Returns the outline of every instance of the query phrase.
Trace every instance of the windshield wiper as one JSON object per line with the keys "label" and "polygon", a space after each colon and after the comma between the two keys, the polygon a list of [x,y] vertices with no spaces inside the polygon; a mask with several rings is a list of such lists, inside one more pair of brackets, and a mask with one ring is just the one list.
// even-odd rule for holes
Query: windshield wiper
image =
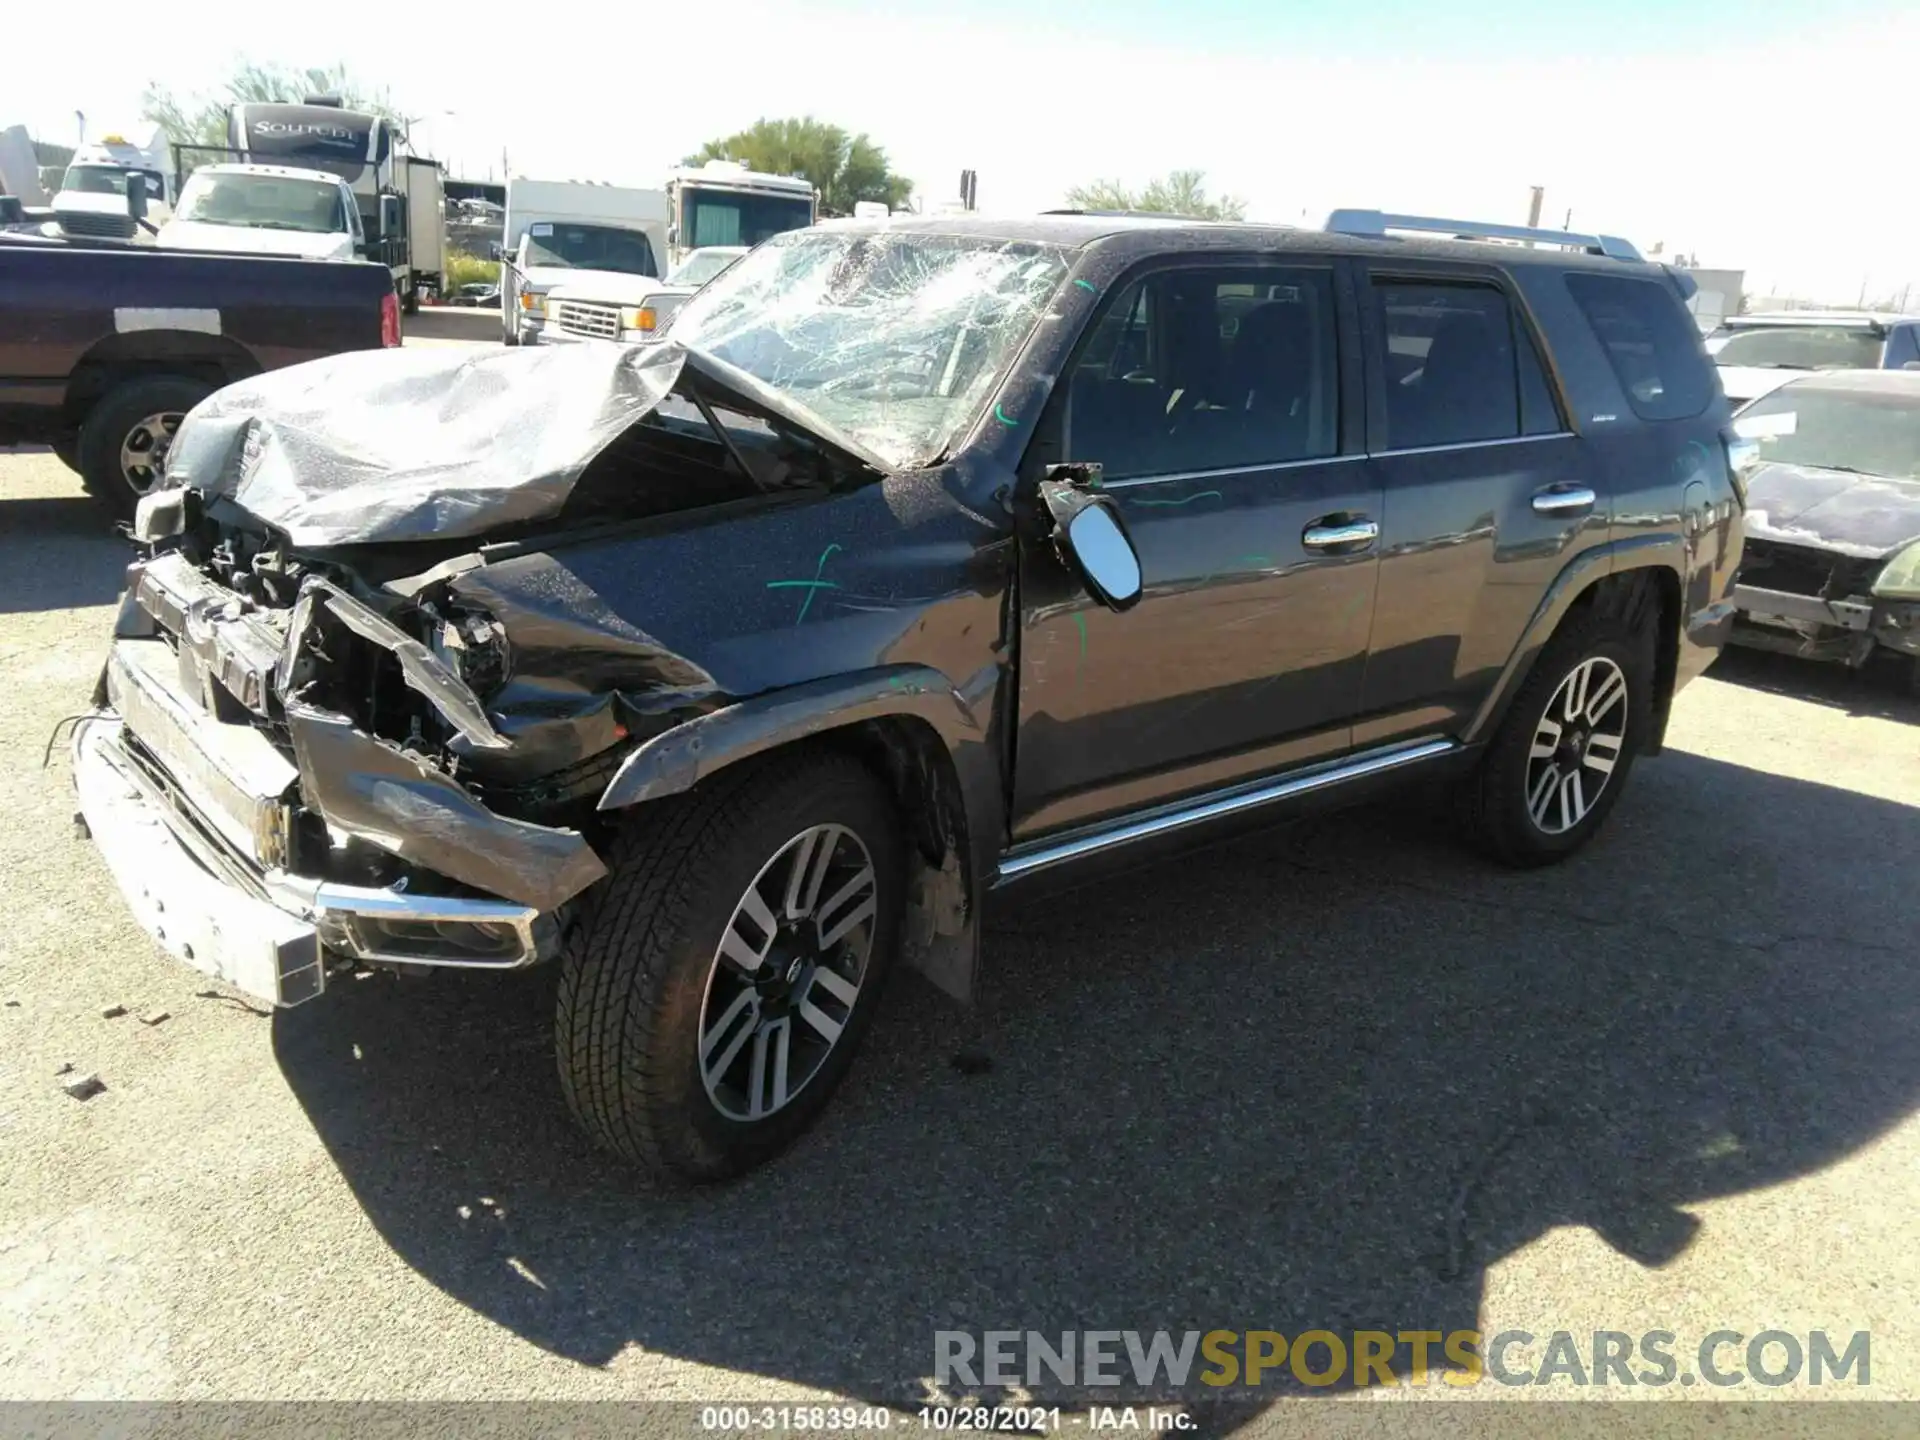
{"label": "windshield wiper", "polygon": [[1772,361],[1754,362],[1735,361],[1724,362],[1737,367],[1779,370],[1812,371],[1815,367],[1804,364]]}

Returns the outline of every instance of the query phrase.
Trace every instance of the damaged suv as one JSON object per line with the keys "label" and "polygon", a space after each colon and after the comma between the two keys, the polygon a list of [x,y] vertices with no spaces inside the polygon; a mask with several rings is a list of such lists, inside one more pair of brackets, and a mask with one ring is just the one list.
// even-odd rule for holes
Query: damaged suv
{"label": "damaged suv", "polygon": [[792,1140],[840,1081],[896,956],[962,998],[973,984],[982,905],[1416,778],[1455,781],[1472,834],[1511,864],[1560,860],[1601,826],[1637,757],[1659,750],[1671,699],[1724,637],[1742,513],[1725,405],[1672,273],[1601,237],[1481,229],[1552,249],[1400,236],[1463,225],[1342,211],[1324,233],[1088,215],[830,225],[769,240],[692,299],[660,346],[338,357],[229,387],[192,411],[136,524],[147,554],[132,567],[94,710],[75,734],[76,781],[92,834],[134,911],[177,957],[281,1006],[311,999],[349,967],[511,969],[557,958],[559,1078],[576,1116],[603,1145],[665,1176],[708,1180],[745,1170]]}

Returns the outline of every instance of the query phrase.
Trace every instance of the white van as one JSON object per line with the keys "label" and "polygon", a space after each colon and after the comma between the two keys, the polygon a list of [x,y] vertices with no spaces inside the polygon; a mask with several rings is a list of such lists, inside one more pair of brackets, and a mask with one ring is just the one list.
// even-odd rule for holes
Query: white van
{"label": "white van", "polygon": [[162,247],[350,260],[365,252],[365,237],[353,190],[340,177],[317,170],[257,164],[217,164],[201,167],[183,185],[171,219],[161,228],[156,244]]}

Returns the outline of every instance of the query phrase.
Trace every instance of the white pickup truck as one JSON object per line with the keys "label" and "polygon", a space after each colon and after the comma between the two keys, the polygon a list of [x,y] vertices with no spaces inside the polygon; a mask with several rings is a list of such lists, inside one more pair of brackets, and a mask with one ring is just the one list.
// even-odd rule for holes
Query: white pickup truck
{"label": "white pickup truck", "polygon": [[273,165],[225,163],[200,167],[184,184],[172,217],[159,229],[158,247],[347,260],[366,254],[366,245],[359,209],[350,186],[338,176],[316,170]]}
{"label": "white pickup truck", "polygon": [[696,291],[747,253],[746,247],[714,246],[691,251],[680,265],[663,278],[594,272],[553,287],[547,294],[544,338],[551,343],[599,340],[640,343],[660,337],[675,311]]}

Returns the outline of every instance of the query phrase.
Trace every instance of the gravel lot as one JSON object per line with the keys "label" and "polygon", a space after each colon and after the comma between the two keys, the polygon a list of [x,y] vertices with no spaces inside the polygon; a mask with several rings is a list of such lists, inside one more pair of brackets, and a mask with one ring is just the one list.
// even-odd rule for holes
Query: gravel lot
{"label": "gravel lot", "polygon": [[[11,912],[0,939],[0,1389],[8,1397],[644,1398],[904,1397],[931,1368],[934,1328],[1674,1330],[1685,1348],[1711,1329],[1872,1330],[1873,1397],[1920,1393],[1913,1216],[1920,1193],[1920,997],[1912,903],[1920,839],[1920,709],[1886,691],[1773,657],[1729,656],[1677,704],[1670,754],[1640,769],[1603,842],[1563,869],[1513,876],[1462,853],[1426,808],[1404,804],[1320,820],[996,921],[982,1005],[966,1014],[902,975],[848,1087],[816,1133],[768,1173],[696,1197],[654,1195],[574,1136],[557,1093],[549,1050],[550,976],[403,985],[373,977],[294,1013],[259,1016],[160,955],[128,921],[89,845],[75,836],[64,752],[40,765],[51,726],[87,703],[126,554],[51,455],[0,457],[0,864]],[[106,1091],[82,1103],[58,1088],[61,1065],[99,1074]],[[987,1074],[961,1074],[949,1057],[969,1046],[992,1057]]]}

